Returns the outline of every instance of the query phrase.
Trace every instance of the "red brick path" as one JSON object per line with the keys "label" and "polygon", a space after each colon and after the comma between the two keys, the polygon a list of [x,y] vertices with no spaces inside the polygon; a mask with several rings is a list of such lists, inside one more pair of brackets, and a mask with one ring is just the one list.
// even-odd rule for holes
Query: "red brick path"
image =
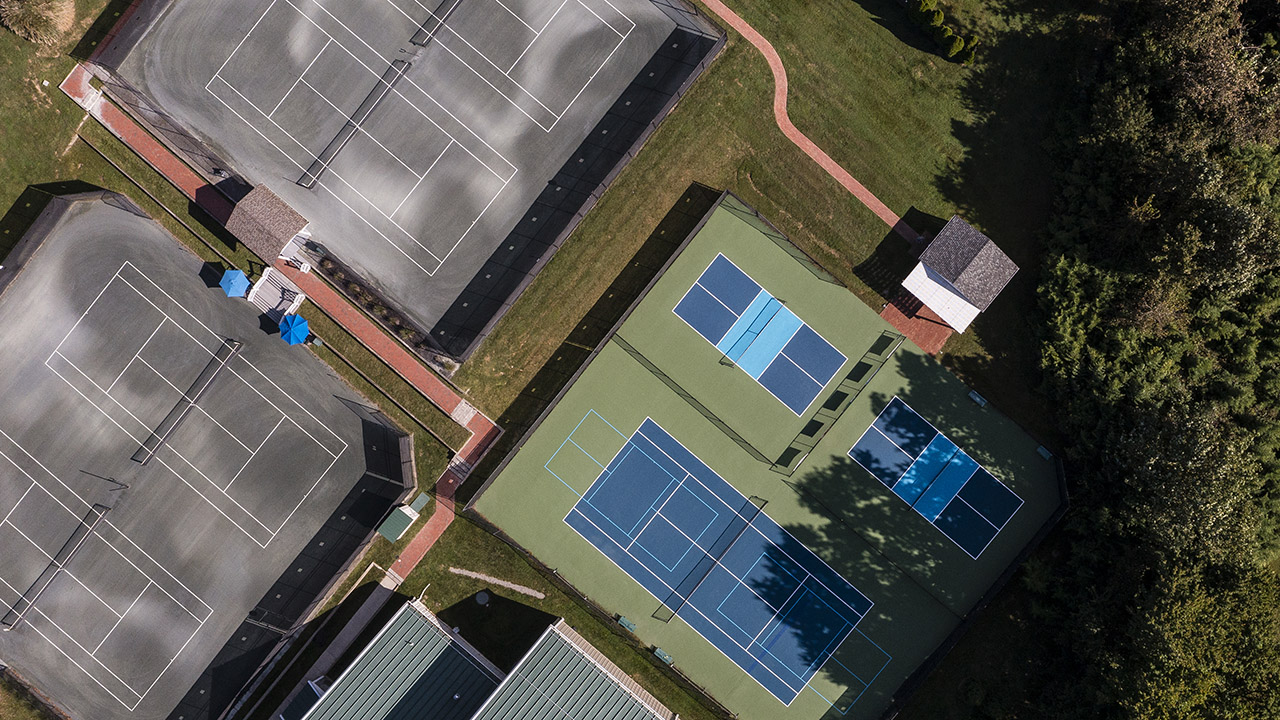
{"label": "red brick path", "polygon": [[[501,428],[469,405],[442,380],[424,367],[418,359],[326,284],[314,276],[277,262],[275,267],[286,275],[321,309],[435,404],[470,430],[471,436],[462,446],[436,484],[437,502],[432,516],[392,566],[392,573],[402,579],[412,570],[456,516],[453,501],[455,490],[501,434]],[[228,220],[233,204],[224,195],[183,162],[90,84],[91,75],[85,66],[78,64],[60,86],[63,91],[180,190],[220,222]]]}
{"label": "red brick path", "polygon": [[942,319],[904,288],[883,308],[880,316],[904,334],[919,347],[931,355],[936,355],[954,331]]}
{"label": "red brick path", "polygon": [[779,127],[788,138],[883,221],[900,235],[910,241],[914,241],[918,234],[794,125],[789,116],[787,108],[788,82],[785,68],[778,54],[769,41],[720,0],[702,0],[705,5],[745,38],[763,54],[774,76],[775,88],[773,103],[774,116]]}

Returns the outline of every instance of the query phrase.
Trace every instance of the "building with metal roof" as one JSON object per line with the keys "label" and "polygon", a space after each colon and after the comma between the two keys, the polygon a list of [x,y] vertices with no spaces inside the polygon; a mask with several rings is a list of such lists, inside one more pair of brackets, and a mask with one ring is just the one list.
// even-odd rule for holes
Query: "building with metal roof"
{"label": "building with metal roof", "polygon": [[675,720],[675,716],[571,628],[562,618],[550,625],[507,676],[417,601],[405,604],[306,714],[302,720],[621,720]]}
{"label": "building with metal roof", "polygon": [[306,720],[468,720],[500,684],[502,673],[478,652],[417,602],[404,605],[332,685],[305,716]]}
{"label": "building with metal roof", "polygon": [[991,239],[954,214],[921,255],[919,262],[902,285],[958,332],[963,332],[979,313],[986,310],[1019,269]]}
{"label": "building with metal roof", "polygon": [[558,720],[674,720],[675,715],[632,681],[562,620],[546,629],[541,638],[507,677],[472,720],[538,720],[554,718]]}

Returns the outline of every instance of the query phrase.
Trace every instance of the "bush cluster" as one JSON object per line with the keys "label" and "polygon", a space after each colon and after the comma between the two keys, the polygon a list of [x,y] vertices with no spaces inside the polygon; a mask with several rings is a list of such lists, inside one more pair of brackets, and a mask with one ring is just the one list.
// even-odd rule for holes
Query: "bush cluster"
{"label": "bush cluster", "polygon": [[975,36],[963,37],[955,32],[954,28],[946,24],[944,12],[937,5],[937,0],[907,0],[908,14],[912,21],[934,40],[945,57],[963,64],[971,64],[976,59],[976,48],[979,41]]}

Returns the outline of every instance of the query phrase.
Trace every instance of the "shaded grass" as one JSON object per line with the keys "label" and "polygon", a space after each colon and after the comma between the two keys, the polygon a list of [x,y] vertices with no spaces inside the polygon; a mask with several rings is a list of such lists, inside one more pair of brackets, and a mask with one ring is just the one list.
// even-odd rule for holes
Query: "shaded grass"
{"label": "shaded grass", "polygon": [[56,716],[49,713],[28,699],[28,695],[22,687],[6,675],[0,673],[0,717],[4,720],[56,720]]}
{"label": "shaded grass", "polygon": [[[610,659],[624,672],[682,718],[708,720],[719,716],[688,693],[661,669],[617,625],[609,626],[552,583],[511,547],[460,515],[409,576],[399,592],[415,596],[426,590],[422,600],[433,613],[438,613],[482,590],[564,619],[580,634]],[[450,573],[450,566],[485,574],[541,592],[546,598],[539,599],[501,587],[490,586],[483,581]]]}

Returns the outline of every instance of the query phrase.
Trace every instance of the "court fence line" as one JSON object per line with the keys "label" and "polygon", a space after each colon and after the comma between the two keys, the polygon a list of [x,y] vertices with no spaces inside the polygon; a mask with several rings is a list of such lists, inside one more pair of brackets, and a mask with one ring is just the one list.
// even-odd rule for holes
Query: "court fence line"
{"label": "court fence line", "polygon": [[1055,454],[1053,460],[1059,493],[1059,503],[1058,507],[988,589],[962,618],[960,622],[939,645],[900,685],[892,697],[883,717],[891,718],[897,715],[920,688],[929,675],[938,667],[946,656],[956,647],[978,617],[1011,580],[1017,571],[1055,528],[1069,509],[1066,468],[1061,459]]}
{"label": "court fence line", "polygon": [[559,249],[601,199],[615,180],[637,155],[693,85],[720,55],[728,40],[727,32],[719,24],[687,0],[650,0],[653,4],[675,19],[679,28],[690,32],[715,33],[715,42],[682,83],[595,188],[588,192],[586,198],[550,244],[540,260],[529,269],[467,346],[455,354],[436,344],[440,350],[457,362],[465,362],[489,335]]}
{"label": "court fence line", "polygon": [[[678,245],[666,258],[641,290],[637,292],[627,307],[593,347],[578,346],[588,351],[586,356],[553,395],[548,398],[539,397],[540,408],[532,422],[522,428],[510,422],[504,422],[507,437],[512,444],[496,467],[491,471],[463,508],[463,512],[478,516],[474,509],[476,503],[492,483],[505,469],[600,352],[617,336],[617,332],[696,235],[700,232],[715,211],[730,193],[722,190]],[[695,183],[691,190],[711,190]],[[680,199],[692,202],[688,190]],[[668,215],[680,208],[678,204]]]}
{"label": "court fence line", "polygon": [[678,668],[662,661],[653,652],[657,647],[644,644],[633,634],[625,630],[618,622],[619,615],[611,613],[579,591],[553,568],[549,567],[482,515],[473,510],[467,514],[466,520],[472,522],[511,548],[550,583],[591,615],[617,638],[623,641],[652,666],[660,671],[714,715],[724,720],[732,720],[737,717],[718,701],[702,686],[691,679]]}

